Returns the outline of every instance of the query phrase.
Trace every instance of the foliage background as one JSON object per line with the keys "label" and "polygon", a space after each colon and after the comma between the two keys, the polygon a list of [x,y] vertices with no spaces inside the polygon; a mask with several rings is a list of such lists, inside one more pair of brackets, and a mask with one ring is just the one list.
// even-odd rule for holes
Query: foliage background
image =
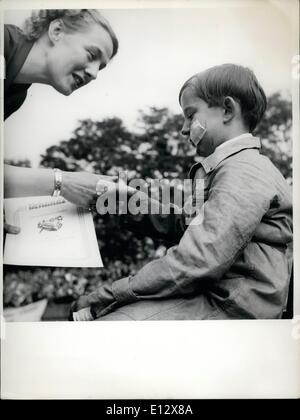
{"label": "foliage background", "polygon": [[[120,171],[127,170],[129,179],[140,178],[145,180],[152,178],[184,179],[190,167],[197,159],[194,149],[179,135],[183,120],[181,115],[173,114],[169,109],[151,107],[140,112],[136,131],[129,131],[118,117],[99,120],[84,119],[80,121],[69,139],[63,140],[57,145],[49,147],[41,157],[40,166],[73,171],[87,171],[104,174],[116,174]],[[149,238],[119,229],[117,216],[109,215],[95,215],[94,220],[99,245],[104,265],[102,269],[74,268],[55,268],[4,266],[4,306],[18,307],[43,298],[56,301],[63,300],[71,300],[82,294],[87,293],[105,282],[110,282],[134,273],[147,262],[164,254],[167,245],[160,241],[155,241]],[[292,107],[290,98],[276,92],[268,98],[268,110],[254,133],[262,139],[262,152],[268,156],[279,169],[290,185],[292,185]],[[29,167],[31,162],[27,161],[8,161],[10,164]]]}

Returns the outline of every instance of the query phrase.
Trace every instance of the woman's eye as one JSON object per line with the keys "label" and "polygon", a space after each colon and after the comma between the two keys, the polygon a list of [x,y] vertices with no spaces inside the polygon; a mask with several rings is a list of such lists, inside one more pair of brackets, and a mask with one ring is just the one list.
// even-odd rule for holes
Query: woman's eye
{"label": "woman's eye", "polygon": [[95,58],[95,56],[93,52],[89,51],[88,54],[89,52],[89,58],[92,60],[96,59]]}

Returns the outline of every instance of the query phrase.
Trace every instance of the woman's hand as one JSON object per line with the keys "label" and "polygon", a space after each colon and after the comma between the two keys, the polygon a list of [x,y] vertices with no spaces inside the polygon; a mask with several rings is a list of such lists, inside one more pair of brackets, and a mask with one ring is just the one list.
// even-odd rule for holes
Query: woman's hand
{"label": "woman's hand", "polygon": [[101,180],[97,183],[96,189],[98,197],[96,204],[96,209],[99,214],[106,214],[108,209],[107,205],[106,200],[110,199],[111,208],[115,215],[116,208],[119,208],[119,211],[127,206],[127,202],[130,197],[140,191],[127,185],[127,184],[120,176],[117,182],[108,182]]}
{"label": "woman's hand", "polygon": [[117,176],[111,176],[99,175],[86,172],[66,172],[66,171],[62,173],[62,186],[61,193],[64,198],[73,203],[81,207],[88,208],[94,207],[97,199],[96,187],[97,183],[106,187],[113,184],[117,180]]}

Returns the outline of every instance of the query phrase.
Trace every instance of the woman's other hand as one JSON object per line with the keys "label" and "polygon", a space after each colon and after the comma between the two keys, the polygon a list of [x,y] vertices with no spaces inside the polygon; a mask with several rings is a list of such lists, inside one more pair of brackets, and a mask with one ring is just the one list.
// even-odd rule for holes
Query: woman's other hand
{"label": "woman's other hand", "polygon": [[6,223],[5,213],[3,210],[3,212],[4,230],[5,234],[16,234],[20,233],[20,227],[8,224],[9,223]]}
{"label": "woman's other hand", "polygon": [[4,229],[5,233],[12,234],[16,234],[20,233],[20,227],[15,226],[8,224],[4,222]]}

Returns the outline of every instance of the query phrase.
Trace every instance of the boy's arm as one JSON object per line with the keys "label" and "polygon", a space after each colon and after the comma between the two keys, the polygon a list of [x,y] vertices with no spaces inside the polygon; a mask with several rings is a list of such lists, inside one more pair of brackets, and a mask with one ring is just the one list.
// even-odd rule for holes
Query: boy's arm
{"label": "boy's arm", "polygon": [[266,213],[275,194],[268,179],[260,168],[254,167],[246,162],[241,162],[238,166],[229,162],[219,168],[214,177],[208,199],[204,205],[204,216],[201,224],[201,214],[194,219],[194,223],[187,228],[179,244],[169,249],[165,256],[146,265],[135,275],[115,281],[110,285],[105,285],[89,295],[82,297],[84,302],[88,302],[93,308],[98,318],[119,306],[143,299],[156,299],[192,295],[201,287],[202,280],[219,280],[228,270],[238,255],[251,239],[262,218]]}

